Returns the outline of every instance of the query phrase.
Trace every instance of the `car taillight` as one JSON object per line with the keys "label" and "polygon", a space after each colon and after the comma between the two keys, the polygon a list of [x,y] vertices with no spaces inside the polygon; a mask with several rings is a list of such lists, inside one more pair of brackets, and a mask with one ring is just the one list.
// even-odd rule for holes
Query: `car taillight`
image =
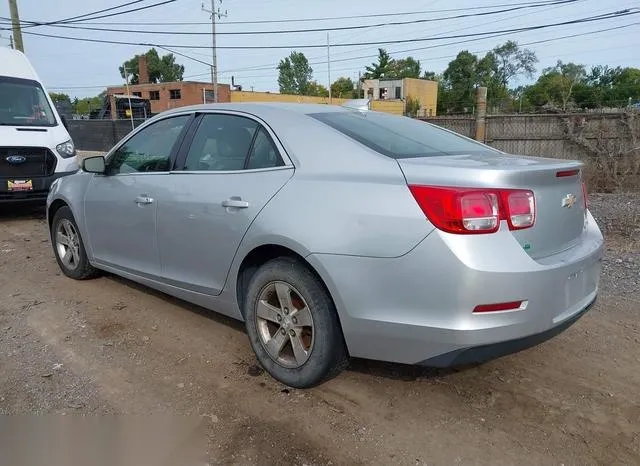
{"label": "car taillight", "polygon": [[498,231],[500,220],[506,220],[510,230],[524,229],[533,226],[535,219],[535,201],[533,193],[528,190],[467,188],[413,185],[409,185],[410,190],[419,206],[430,221],[439,229],[450,233],[463,234],[475,234],[492,233]]}
{"label": "car taillight", "polygon": [[588,208],[588,196],[586,184],[584,180],[582,182],[583,206],[585,210]]}
{"label": "car taillight", "polygon": [[531,227],[535,221],[535,199],[532,191],[520,190],[505,190],[500,192],[502,192],[503,204],[507,207],[507,211],[504,215],[507,219],[511,230],[517,230]]}
{"label": "car taillight", "polygon": [[494,193],[473,192],[468,193],[462,193],[459,197],[462,225],[467,231],[495,231],[499,224],[498,209],[498,198]]}

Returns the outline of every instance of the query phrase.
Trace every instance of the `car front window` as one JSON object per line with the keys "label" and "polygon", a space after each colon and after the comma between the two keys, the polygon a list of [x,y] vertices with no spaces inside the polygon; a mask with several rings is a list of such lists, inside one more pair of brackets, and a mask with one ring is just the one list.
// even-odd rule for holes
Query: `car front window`
{"label": "car front window", "polygon": [[44,90],[38,82],[30,80],[5,77],[0,77],[0,125],[7,126],[56,126],[56,120]]}
{"label": "car front window", "polygon": [[141,130],[124,143],[110,158],[108,162],[108,172],[110,175],[143,172],[166,172],[170,170],[172,149],[177,142],[182,131],[191,115],[181,115],[174,117],[170,117],[159,121]]}

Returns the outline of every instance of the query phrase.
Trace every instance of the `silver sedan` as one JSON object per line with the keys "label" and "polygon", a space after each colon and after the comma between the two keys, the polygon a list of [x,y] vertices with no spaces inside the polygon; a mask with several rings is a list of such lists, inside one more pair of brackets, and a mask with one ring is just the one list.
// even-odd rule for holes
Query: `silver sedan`
{"label": "silver sedan", "polygon": [[133,131],[104,157],[86,158],[80,171],[57,181],[49,192],[47,212],[54,252],[63,273],[75,279],[87,279],[102,271],[113,273],[245,322],[250,342],[261,365],[277,380],[294,387],[310,387],[338,373],[352,357],[443,367],[484,361],[537,344],[567,328],[589,309],[597,296],[603,238],[587,207],[580,162],[509,155],[451,132],[423,122],[347,106],[287,104],[222,104],[179,108],[158,115]]}

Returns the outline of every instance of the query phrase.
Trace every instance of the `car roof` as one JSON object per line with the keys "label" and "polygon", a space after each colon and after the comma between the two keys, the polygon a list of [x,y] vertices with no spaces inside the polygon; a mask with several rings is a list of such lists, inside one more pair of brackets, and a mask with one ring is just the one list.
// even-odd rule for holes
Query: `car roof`
{"label": "car roof", "polygon": [[295,113],[305,115],[316,113],[333,112],[345,112],[351,110],[337,105],[319,104],[291,103],[261,102],[243,102],[241,103],[228,103],[204,104],[181,107],[163,112],[159,115],[168,115],[174,113],[182,113],[188,111],[202,111],[223,110],[243,112],[249,113],[259,117],[269,118],[281,113]]}
{"label": "car roof", "polygon": [[0,76],[27,79],[38,81],[40,81],[35,71],[26,56],[20,51],[4,47],[0,47],[0,62],[2,66],[0,70]]}

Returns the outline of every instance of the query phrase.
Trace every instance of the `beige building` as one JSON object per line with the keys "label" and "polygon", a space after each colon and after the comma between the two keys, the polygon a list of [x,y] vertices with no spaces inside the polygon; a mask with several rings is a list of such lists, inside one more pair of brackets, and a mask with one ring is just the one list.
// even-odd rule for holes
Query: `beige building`
{"label": "beige building", "polygon": [[369,98],[374,101],[403,101],[406,110],[406,103],[408,99],[418,99],[420,106],[417,116],[436,116],[438,86],[437,82],[423,79],[406,78],[402,79],[384,78],[381,79],[374,79],[364,80],[363,86],[365,98]]}

